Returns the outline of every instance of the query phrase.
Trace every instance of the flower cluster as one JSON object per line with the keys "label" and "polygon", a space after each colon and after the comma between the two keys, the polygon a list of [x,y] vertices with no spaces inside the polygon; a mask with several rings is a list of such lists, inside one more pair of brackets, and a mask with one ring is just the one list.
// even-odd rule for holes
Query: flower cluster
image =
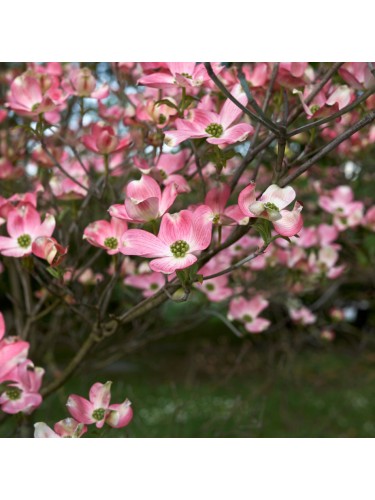
{"label": "flower cluster", "polygon": [[111,396],[111,381],[104,384],[98,382],[93,385],[89,392],[89,400],[74,394],[70,395],[66,404],[68,410],[73,418],[67,418],[55,424],[53,431],[48,425],[43,422],[36,423],[34,437],[39,438],[53,438],[70,437],[78,438],[88,431],[87,426],[94,423],[99,430],[106,424],[113,428],[119,429],[128,425],[131,421],[133,417],[133,412],[130,401],[127,398],[122,404],[110,404]]}

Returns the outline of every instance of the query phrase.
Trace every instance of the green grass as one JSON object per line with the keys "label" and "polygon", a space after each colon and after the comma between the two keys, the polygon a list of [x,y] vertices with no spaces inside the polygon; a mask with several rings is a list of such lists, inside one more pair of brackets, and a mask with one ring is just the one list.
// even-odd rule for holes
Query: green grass
{"label": "green grass", "polygon": [[69,393],[74,392],[86,397],[91,384],[97,380],[104,382],[108,379],[113,380],[112,402],[120,402],[127,396],[133,403],[134,419],[127,428],[119,430],[105,428],[104,437],[375,437],[375,411],[374,374],[370,360],[353,358],[341,353],[313,353],[309,352],[297,357],[295,362],[286,370],[251,374],[233,378],[225,382],[218,377],[203,380],[187,385],[179,375],[174,382],[167,382],[165,373],[142,374],[135,372],[124,375],[112,374],[98,374],[97,379],[83,381],[81,377],[77,377],[69,382],[68,387],[46,400],[42,407],[33,414],[34,421],[45,421],[50,425],[68,415],[64,406]]}

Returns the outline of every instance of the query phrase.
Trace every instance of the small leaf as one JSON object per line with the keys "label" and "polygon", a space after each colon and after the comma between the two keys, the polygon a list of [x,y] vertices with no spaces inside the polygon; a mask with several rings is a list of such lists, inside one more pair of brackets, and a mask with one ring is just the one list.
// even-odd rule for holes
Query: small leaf
{"label": "small leaf", "polygon": [[263,240],[265,244],[269,244],[271,242],[272,236],[271,234],[272,226],[271,222],[266,219],[260,218],[258,218],[256,222],[253,226],[254,229],[259,233]]}
{"label": "small leaf", "polygon": [[164,104],[172,108],[177,110],[178,112],[178,108],[177,105],[167,99],[162,99],[155,102],[155,106]]}

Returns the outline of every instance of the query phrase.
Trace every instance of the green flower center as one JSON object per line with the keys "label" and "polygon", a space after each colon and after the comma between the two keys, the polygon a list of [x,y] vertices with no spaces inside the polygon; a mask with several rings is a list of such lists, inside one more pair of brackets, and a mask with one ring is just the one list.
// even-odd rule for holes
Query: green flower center
{"label": "green flower center", "polygon": [[319,105],[315,104],[316,105],[312,105],[310,108],[310,111],[313,113],[317,112],[320,108]]}
{"label": "green flower center", "polygon": [[161,169],[160,168],[159,173],[160,175],[163,180],[167,179],[168,176],[167,175],[165,171]]}
{"label": "green flower center", "polygon": [[243,319],[246,323],[254,321],[253,320],[253,319],[251,315],[247,314],[246,313],[243,317]]}
{"label": "green flower center", "polygon": [[157,283],[152,283],[150,286],[150,290],[157,290],[159,287]]}
{"label": "green flower center", "polygon": [[213,284],[210,283],[206,285],[206,290],[209,291],[214,291],[215,288]]}
{"label": "green flower center", "polygon": [[220,220],[220,214],[216,214],[213,218],[212,220],[213,224],[218,224]]}
{"label": "green flower center", "polygon": [[160,114],[159,117],[158,122],[160,123],[158,124],[163,124],[165,123],[167,119],[165,115],[164,114]]}
{"label": "green flower center", "polygon": [[31,109],[31,111],[36,111],[40,105],[40,103],[37,103],[33,104],[33,105]]}
{"label": "green flower center", "polygon": [[205,130],[206,133],[213,137],[218,138],[223,134],[223,129],[222,125],[216,123],[212,123],[208,125]]}
{"label": "green flower center", "polygon": [[103,419],[105,415],[105,409],[101,408],[97,408],[99,409],[94,410],[92,414],[92,416],[95,420],[99,421]]}
{"label": "green flower center", "polygon": [[182,240],[177,240],[177,241],[173,243],[170,247],[170,249],[172,253],[175,258],[184,258],[189,249],[189,245],[186,241]]}
{"label": "green flower center", "polygon": [[6,391],[6,394],[9,399],[13,401],[20,399],[22,391],[14,386]]}
{"label": "green flower center", "polygon": [[189,74],[185,72],[181,73],[182,76],[189,79],[192,79],[192,75]]}
{"label": "green flower center", "polygon": [[264,203],[264,207],[268,210],[272,210],[277,211],[279,210],[277,206],[274,203],[270,202],[266,202],[268,203]]}
{"label": "green flower center", "polygon": [[24,235],[19,236],[17,240],[18,243],[21,248],[25,248],[29,247],[32,241],[31,236],[27,234],[22,234]]}
{"label": "green flower center", "polygon": [[117,239],[113,237],[109,237],[104,240],[104,245],[108,248],[112,250],[117,249],[118,245],[118,241]]}

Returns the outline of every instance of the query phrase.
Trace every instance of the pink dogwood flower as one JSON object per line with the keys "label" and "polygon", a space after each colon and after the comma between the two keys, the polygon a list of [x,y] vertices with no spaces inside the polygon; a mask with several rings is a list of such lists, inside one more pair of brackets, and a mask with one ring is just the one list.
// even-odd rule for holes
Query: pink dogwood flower
{"label": "pink dogwood flower", "polygon": [[226,206],[230,196],[230,187],[226,184],[220,184],[219,186],[212,189],[206,194],[205,201],[204,203],[212,209],[212,220],[214,224],[221,225],[230,225],[235,223],[239,218],[242,219],[243,215],[237,204],[227,207]]}
{"label": "pink dogwood flower", "polygon": [[[251,124],[243,123],[232,125],[235,120],[242,114],[242,110],[228,98],[224,104],[219,114],[214,112],[202,109],[195,109],[190,112],[192,118],[188,119],[176,119],[175,124],[178,130],[170,130],[165,132],[165,143],[171,147],[176,146],[187,139],[202,138],[206,138],[208,143],[217,145],[223,147],[228,144],[244,141],[249,134],[253,133],[254,129]],[[238,85],[233,90],[232,94],[241,104],[246,105],[248,100],[245,94]]]}
{"label": "pink dogwood flower", "polygon": [[103,155],[108,155],[122,150],[128,147],[132,142],[130,137],[126,136],[121,139],[117,137],[114,130],[111,126],[106,126],[98,123],[94,123],[91,128],[91,134],[82,136],[81,140],[85,147],[95,153]]}
{"label": "pink dogwood flower", "polygon": [[55,219],[53,215],[47,214],[43,223],[37,210],[30,203],[25,203],[11,210],[8,216],[7,223],[7,230],[10,237],[0,236],[0,254],[19,258],[31,254],[33,242],[39,237],[43,236],[50,237],[54,231],[55,225]]}
{"label": "pink dogwood flower", "polygon": [[[198,87],[210,79],[206,69],[203,64],[197,64],[193,62],[168,62],[166,66],[165,70],[149,74],[142,77],[138,80],[138,84],[151,87],[164,89],[176,87],[176,85],[182,87]],[[218,65],[214,63],[213,68],[215,72],[221,71]]]}
{"label": "pink dogwood flower", "polygon": [[197,261],[196,253],[207,248],[211,242],[212,222],[210,219],[211,210],[206,206],[202,205],[195,210],[194,213],[189,210],[183,210],[174,214],[165,214],[162,219],[158,236],[156,236],[144,230],[134,229],[129,230],[123,237],[121,251],[127,255],[136,255],[155,259],[150,262],[150,267],[153,271],[170,274],[177,270],[187,268]]}
{"label": "pink dogwood flower", "polygon": [[43,113],[53,111],[62,101],[61,95],[56,88],[52,87],[46,91],[42,88],[41,81],[27,73],[24,73],[15,79],[12,83],[10,88],[10,92],[7,104],[13,111],[22,116],[27,116],[31,118],[34,118]]}
{"label": "pink dogwood flower", "polygon": [[83,424],[78,422],[74,419],[70,417],[65,419],[58,422],[54,425],[54,429],[51,429],[48,425],[43,422],[38,422],[34,424],[35,431],[34,432],[34,438],[80,438],[83,434],[87,432],[87,427]]}
{"label": "pink dogwood flower", "polygon": [[36,256],[47,261],[52,268],[59,265],[67,253],[69,248],[63,246],[58,243],[56,239],[52,237],[41,236],[36,238],[32,245],[32,253]]}
{"label": "pink dogwood flower", "polygon": [[291,318],[294,322],[299,324],[302,325],[306,325],[313,324],[316,320],[316,315],[313,314],[307,307],[303,306],[299,308],[292,308],[294,307],[289,308],[289,314]]}
{"label": "pink dogwood flower", "polygon": [[132,181],[126,186],[126,198],[124,204],[119,204],[113,205],[108,209],[111,216],[120,218],[128,221],[141,223],[158,219],[169,209],[174,202],[177,196],[177,190],[175,184],[168,185],[162,192],[158,183],[151,177],[147,175],[142,175],[141,179]]}
{"label": "pink dogwood flower", "polygon": [[35,410],[42,402],[42,397],[38,392],[41,386],[44,369],[39,367],[34,367],[33,363],[29,360],[25,360],[13,368],[7,375],[7,380],[12,382],[0,396],[0,407],[5,413],[14,414],[20,412],[29,414]]}
{"label": "pink dogwood flower", "polygon": [[118,253],[121,239],[125,231],[127,231],[128,227],[127,223],[123,220],[113,217],[110,222],[103,220],[95,221],[85,228],[83,238],[87,240],[92,245],[106,250],[109,255],[114,255]]}
{"label": "pink dogwood flower", "polygon": [[321,195],[318,202],[320,207],[334,216],[334,225],[341,231],[346,229],[349,227],[354,227],[360,224],[363,218],[364,206],[362,201],[353,201],[354,195],[350,186],[343,185],[334,189],[327,195]]}
{"label": "pink dogwood flower", "polygon": [[90,69],[86,67],[81,68],[75,68],[71,70],[68,79],[63,81],[63,89],[70,95],[75,95],[81,97],[89,97],[95,99],[103,99],[109,96],[109,88],[108,84],[104,84],[96,90],[96,86],[97,82]]}
{"label": "pink dogwood flower", "polygon": [[115,428],[120,428],[129,424],[133,415],[130,402],[127,398],[122,404],[114,404],[110,405],[111,393],[111,386],[112,382],[109,381],[104,384],[96,383],[91,387],[89,394],[89,400],[76,395],[69,396],[67,403],[68,410],[73,417],[79,422],[85,424],[91,424],[95,423],[97,428],[102,428],[105,423]]}
{"label": "pink dogwood flower", "polygon": [[281,188],[275,184],[269,186],[257,201],[255,194],[255,183],[251,183],[247,187],[243,189],[239,195],[238,202],[240,208],[245,215],[249,217],[257,217],[264,218],[271,221],[277,233],[284,236],[293,236],[299,232],[303,225],[303,220],[301,215],[302,207],[297,201],[292,211],[284,209],[295,199],[296,194],[293,188],[289,186]]}
{"label": "pink dogwood flower", "polygon": [[250,300],[247,300],[243,297],[235,298],[231,300],[229,308],[228,317],[231,321],[235,319],[245,324],[245,329],[251,333],[259,333],[267,329],[270,325],[270,321],[264,318],[259,317],[259,314],[268,306],[269,302],[261,296],[257,296]]}
{"label": "pink dogwood flower", "polygon": [[5,337],[5,321],[2,313],[0,311],[0,382],[7,380],[8,373],[12,371],[18,364],[26,360],[29,348],[29,343],[16,337]]}
{"label": "pink dogwood flower", "polygon": [[149,297],[153,295],[165,285],[165,279],[162,273],[156,272],[148,273],[130,275],[125,278],[124,283],[127,285],[143,290],[143,295],[145,298]]}
{"label": "pink dogwood flower", "polygon": [[129,424],[133,417],[133,411],[131,407],[131,403],[127,398],[123,403],[119,404],[113,404],[109,406],[110,411],[106,419],[106,423],[111,427],[116,428],[123,428]]}
{"label": "pink dogwood flower", "polygon": [[95,383],[91,388],[89,392],[89,400],[74,394],[70,395],[66,404],[66,405],[71,416],[79,422],[85,424],[91,424],[95,423],[97,428],[102,428],[109,413],[109,409],[111,396],[111,386],[112,382],[106,382],[105,384],[99,383]]}

